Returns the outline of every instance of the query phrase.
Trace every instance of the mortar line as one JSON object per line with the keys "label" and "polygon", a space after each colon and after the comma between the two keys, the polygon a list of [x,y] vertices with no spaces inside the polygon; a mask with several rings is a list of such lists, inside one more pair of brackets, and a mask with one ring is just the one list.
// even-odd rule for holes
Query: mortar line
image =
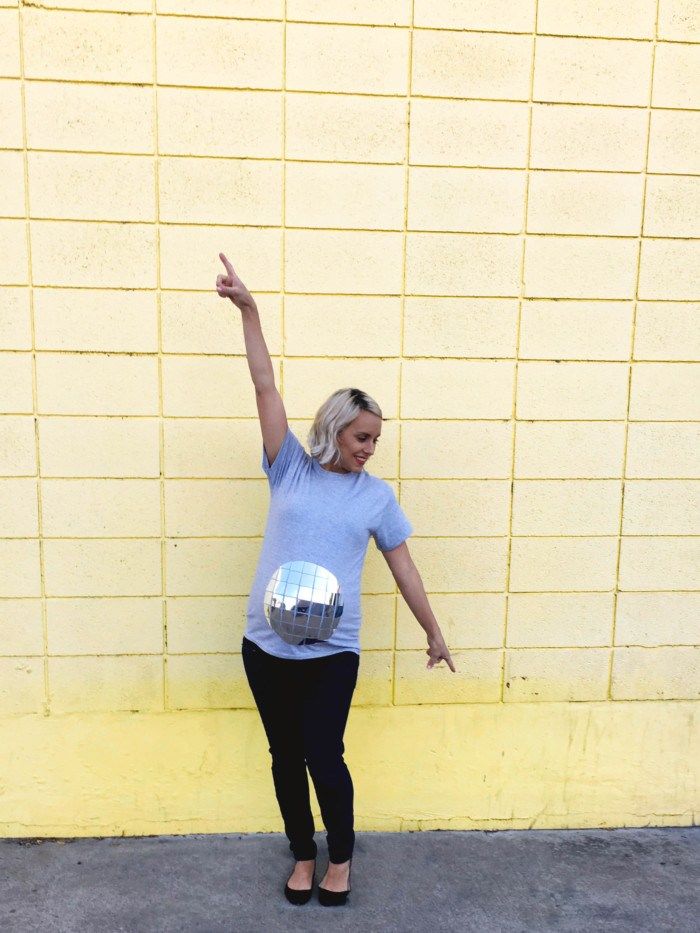
{"label": "mortar line", "polygon": [[20,87],[23,148],[23,172],[25,215],[24,219],[27,256],[27,264],[26,269],[29,300],[29,316],[31,343],[32,407],[37,505],[37,529],[39,557],[39,599],[41,619],[43,692],[42,703],[42,715],[47,718],[50,714],[51,704],[49,670],[48,624],[45,560],[45,547],[43,529],[43,505],[41,475],[41,459],[36,343],[36,331],[31,233],[29,179],[27,139],[27,120],[24,39],[24,10],[21,3],[18,8],[18,38],[20,62]]}
{"label": "mortar line", "polygon": [[505,702],[506,676],[508,637],[508,618],[510,610],[510,589],[513,531],[513,521],[517,417],[517,402],[520,350],[520,341],[523,304],[525,300],[525,270],[528,233],[528,219],[533,113],[533,102],[537,40],[537,24],[539,12],[539,0],[535,0],[534,19],[532,38],[528,111],[528,128],[523,217],[522,224],[522,244],[520,264],[520,279],[516,328],[516,343],[513,380],[513,392],[511,412],[511,443],[510,486],[506,564],[506,578],[504,584],[505,605],[504,610],[500,689],[499,695],[501,703]]}
{"label": "mortar line", "polygon": [[627,401],[624,428],[623,454],[621,472],[621,491],[618,536],[613,597],[610,658],[608,674],[607,695],[608,700],[613,701],[613,686],[617,613],[624,520],[624,511],[630,416],[632,396],[632,386],[634,357],[642,250],[644,234],[648,177],[647,173],[650,147],[652,106],[656,57],[660,0],[656,0],[656,12],[649,85],[646,128],[646,140],[641,211],[637,255],[637,262],[630,342],[627,387]]}

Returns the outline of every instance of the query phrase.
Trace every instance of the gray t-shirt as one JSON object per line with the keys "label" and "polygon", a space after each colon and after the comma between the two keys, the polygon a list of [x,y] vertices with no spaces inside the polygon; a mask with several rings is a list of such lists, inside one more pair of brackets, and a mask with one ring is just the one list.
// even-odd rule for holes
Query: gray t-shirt
{"label": "gray t-shirt", "polygon": [[288,659],[310,659],[350,649],[360,654],[359,631],[361,623],[361,576],[370,535],[380,551],[392,550],[414,531],[388,482],[363,471],[344,474],[328,471],[309,455],[289,428],[271,467],[263,446],[262,467],[268,478],[271,496],[265,535],[248,603],[245,636],[268,653]]}

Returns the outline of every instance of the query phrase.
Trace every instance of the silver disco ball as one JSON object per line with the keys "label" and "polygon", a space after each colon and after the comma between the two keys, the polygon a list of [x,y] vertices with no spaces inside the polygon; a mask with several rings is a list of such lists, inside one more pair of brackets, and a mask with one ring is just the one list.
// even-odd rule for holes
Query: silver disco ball
{"label": "silver disco ball", "polygon": [[296,645],[329,639],[337,626],[343,611],[343,598],[338,580],[329,570],[315,563],[304,561],[291,561],[283,564],[272,574],[266,588],[264,597],[265,613],[271,628],[287,643]]}

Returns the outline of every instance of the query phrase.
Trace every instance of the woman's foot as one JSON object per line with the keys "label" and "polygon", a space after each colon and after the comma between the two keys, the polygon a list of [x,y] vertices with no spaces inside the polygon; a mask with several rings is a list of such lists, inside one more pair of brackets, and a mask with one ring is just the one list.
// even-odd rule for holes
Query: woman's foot
{"label": "woman's foot", "polygon": [[287,882],[288,887],[293,890],[308,890],[312,887],[315,865],[315,859],[303,860],[296,861],[294,869]]}
{"label": "woman's foot", "polygon": [[349,888],[349,880],[350,864],[351,860],[341,863],[333,863],[329,861],[326,873],[319,885],[328,891],[337,892],[346,892]]}

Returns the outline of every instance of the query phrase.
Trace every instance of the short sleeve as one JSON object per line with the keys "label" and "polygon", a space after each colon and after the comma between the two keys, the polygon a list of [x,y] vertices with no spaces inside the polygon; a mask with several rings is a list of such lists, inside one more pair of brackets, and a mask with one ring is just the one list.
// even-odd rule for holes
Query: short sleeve
{"label": "short sleeve", "polygon": [[403,511],[392,489],[390,489],[391,495],[381,514],[376,528],[371,531],[377,547],[380,551],[388,551],[398,546],[413,533],[413,527]]}
{"label": "short sleeve", "polygon": [[270,464],[263,444],[262,459],[262,468],[268,478],[271,488],[276,487],[281,481],[284,475],[294,469],[296,465],[300,463],[309,456],[301,444],[288,426],[281,446],[272,464]]}

